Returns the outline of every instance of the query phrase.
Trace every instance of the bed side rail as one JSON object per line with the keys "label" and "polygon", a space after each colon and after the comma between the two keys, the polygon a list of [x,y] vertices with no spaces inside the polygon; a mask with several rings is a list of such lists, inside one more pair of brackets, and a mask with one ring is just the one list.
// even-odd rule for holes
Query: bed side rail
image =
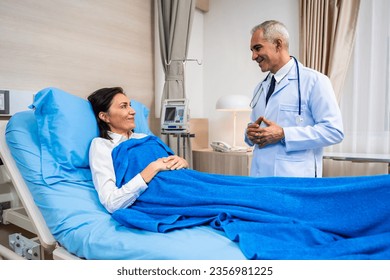
{"label": "bed side rail", "polygon": [[[0,157],[4,165],[6,171],[10,176],[12,185],[13,185],[20,200],[23,205],[28,217],[32,224],[33,229],[37,235],[42,246],[50,251],[55,249],[56,241],[48,228],[44,219],[41,213],[36,205],[32,196],[22,176],[19,171],[13,158],[8,148],[5,138],[5,131],[7,122],[1,120],[0,125]],[[16,213],[9,213],[7,214],[14,218],[20,214],[20,209],[15,209]],[[9,208],[8,212],[12,211]]]}

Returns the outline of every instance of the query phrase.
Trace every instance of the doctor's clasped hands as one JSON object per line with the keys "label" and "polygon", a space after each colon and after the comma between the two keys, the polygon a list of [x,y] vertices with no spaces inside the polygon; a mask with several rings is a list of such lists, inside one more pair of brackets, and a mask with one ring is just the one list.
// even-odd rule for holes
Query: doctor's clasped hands
{"label": "doctor's clasped hands", "polygon": [[248,138],[253,144],[257,144],[260,148],[264,147],[268,145],[276,143],[280,141],[283,141],[284,137],[284,133],[283,128],[276,124],[276,123],[266,119],[265,117],[261,116],[253,123],[249,123],[247,127],[246,132]]}

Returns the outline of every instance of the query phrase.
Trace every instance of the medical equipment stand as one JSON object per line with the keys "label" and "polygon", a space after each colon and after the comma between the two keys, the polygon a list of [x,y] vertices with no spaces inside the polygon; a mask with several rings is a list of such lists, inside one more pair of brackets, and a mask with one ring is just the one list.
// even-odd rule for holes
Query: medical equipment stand
{"label": "medical equipment stand", "polygon": [[[186,139],[189,138],[194,138],[195,136],[195,134],[194,133],[184,132],[161,132],[162,135],[172,136],[177,138],[177,155],[183,157],[185,160],[186,158]],[[183,151],[181,154],[180,145],[180,138],[184,139],[183,140]]]}

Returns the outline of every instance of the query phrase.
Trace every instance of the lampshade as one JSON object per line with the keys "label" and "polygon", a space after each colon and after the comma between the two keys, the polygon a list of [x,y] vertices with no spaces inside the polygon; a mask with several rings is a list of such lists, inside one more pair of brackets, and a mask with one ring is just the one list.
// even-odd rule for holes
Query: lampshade
{"label": "lampshade", "polygon": [[235,94],[231,94],[233,95],[226,95],[219,98],[216,104],[216,108],[217,110],[230,111],[250,111],[250,100],[247,96]]}
{"label": "lampshade", "polygon": [[243,95],[239,95],[231,94],[233,95],[228,95],[220,97],[217,102],[216,105],[216,109],[222,111],[229,111],[233,112],[233,148],[239,148],[237,147],[236,146],[236,124],[237,112],[242,111],[250,111],[250,99],[247,97]]}

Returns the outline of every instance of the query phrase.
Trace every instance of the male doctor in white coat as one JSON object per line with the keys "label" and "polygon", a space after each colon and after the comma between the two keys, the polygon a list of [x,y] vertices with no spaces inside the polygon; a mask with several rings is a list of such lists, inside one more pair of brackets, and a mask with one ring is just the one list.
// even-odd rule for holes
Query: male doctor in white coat
{"label": "male doctor in white coat", "polygon": [[[250,175],[256,177],[274,176],[295,177],[322,177],[323,147],[341,142],[344,137],[341,113],[330,81],[328,77],[312,69],[305,67],[294,58],[289,56],[289,35],[287,29],[282,23],[275,21],[267,21],[252,28],[252,35],[250,48],[252,52],[252,59],[257,62],[263,73],[269,71],[268,77],[255,88],[251,105],[252,109],[251,122],[247,127],[245,134],[245,142],[254,147],[253,157]],[[271,83],[273,76],[276,82]]]}

